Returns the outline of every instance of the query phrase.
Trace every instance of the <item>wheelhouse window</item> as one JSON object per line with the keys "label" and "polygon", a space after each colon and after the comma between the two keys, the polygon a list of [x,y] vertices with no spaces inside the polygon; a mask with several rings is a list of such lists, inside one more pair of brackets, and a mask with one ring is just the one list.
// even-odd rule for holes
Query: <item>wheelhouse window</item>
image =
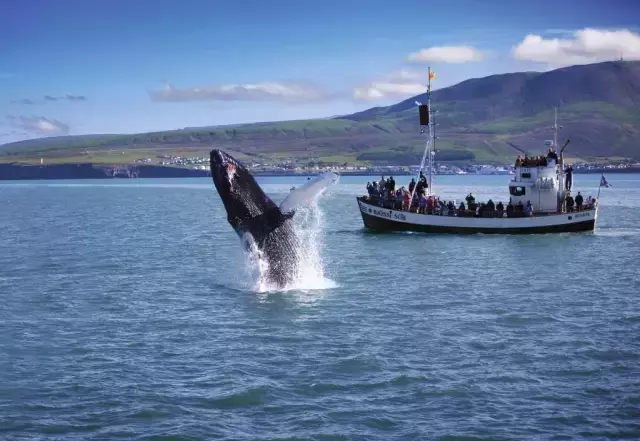
{"label": "wheelhouse window", "polygon": [[513,196],[521,196],[525,195],[526,191],[525,192],[525,187],[521,186],[511,186],[513,187],[509,187],[510,193]]}
{"label": "wheelhouse window", "polygon": [[521,174],[521,178],[527,179],[531,178],[531,173],[529,172],[524,172],[522,173]]}

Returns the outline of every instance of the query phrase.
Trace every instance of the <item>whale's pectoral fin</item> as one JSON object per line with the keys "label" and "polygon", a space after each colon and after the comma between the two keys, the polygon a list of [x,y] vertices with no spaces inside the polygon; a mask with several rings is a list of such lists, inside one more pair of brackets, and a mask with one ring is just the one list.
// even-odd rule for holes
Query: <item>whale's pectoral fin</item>
{"label": "whale's pectoral fin", "polygon": [[291,189],[289,194],[282,201],[279,206],[282,213],[290,213],[294,212],[296,208],[309,202],[313,199],[314,195],[314,189],[310,189],[309,183],[305,183],[305,184],[299,187]]}
{"label": "whale's pectoral fin", "polygon": [[296,192],[296,189],[292,189],[287,197],[280,203],[279,208],[283,214],[287,214],[295,210],[295,204],[296,203],[292,202],[295,198],[291,196]]}
{"label": "whale's pectoral fin", "polygon": [[292,188],[290,192],[280,204],[279,207],[282,213],[289,213],[299,207],[308,205],[318,198],[319,196],[327,187],[336,183],[338,179],[338,175],[332,172],[327,172],[319,175],[312,179],[308,179],[304,184],[296,188]]}

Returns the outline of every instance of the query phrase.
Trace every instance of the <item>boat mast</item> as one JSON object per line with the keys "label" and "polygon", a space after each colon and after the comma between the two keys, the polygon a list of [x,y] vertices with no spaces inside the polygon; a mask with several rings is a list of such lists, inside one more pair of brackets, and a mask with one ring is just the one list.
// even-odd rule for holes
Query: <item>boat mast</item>
{"label": "boat mast", "polygon": [[[416,104],[419,107],[420,121],[422,127],[424,112],[421,111],[426,106],[427,130],[427,138],[424,153],[420,165],[418,180],[420,180],[420,175],[424,168],[427,155],[429,156],[428,161],[429,170],[427,194],[431,196],[432,174],[431,172],[432,168],[432,160],[431,141],[433,124],[431,120],[431,111],[430,107],[431,93],[431,79],[433,74],[429,66],[428,71],[427,96],[427,104],[425,105],[417,101]],[[412,202],[415,191],[415,186],[411,194],[411,200]],[[421,134],[425,132],[421,129]]]}
{"label": "boat mast", "polygon": [[428,184],[428,189],[427,194],[430,195],[432,194],[432,172],[433,166],[432,162],[435,149],[434,125],[433,124],[431,114],[432,116],[431,107],[431,80],[432,74],[429,66],[428,69],[427,97],[427,102],[429,114],[428,139],[432,141],[427,143],[428,153],[428,165],[429,169]]}
{"label": "boat mast", "polygon": [[559,165],[558,177],[559,187],[560,185],[559,191],[563,191],[565,183],[564,182],[564,171],[563,148],[558,152],[558,135],[557,112],[557,106],[554,106],[554,124],[553,128],[554,136],[554,144],[553,149],[559,154],[557,167]]}

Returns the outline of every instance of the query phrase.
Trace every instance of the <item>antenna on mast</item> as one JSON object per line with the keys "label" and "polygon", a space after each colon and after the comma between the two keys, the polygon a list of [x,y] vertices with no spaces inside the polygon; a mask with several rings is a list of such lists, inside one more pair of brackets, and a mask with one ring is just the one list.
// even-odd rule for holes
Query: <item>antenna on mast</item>
{"label": "antenna on mast", "polygon": [[[432,157],[434,152],[432,150],[431,142],[434,136],[433,131],[433,127],[431,115],[431,80],[435,78],[434,72],[428,67],[427,100],[426,105],[416,100],[415,103],[419,109],[419,118],[421,129],[421,134],[424,134],[424,126],[427,126],[427,139],[423,155],[420,166],[418,180],[420,180],[425,164],[425,161],[428,159],[429,174],[428,172],[427,194],[431,195],[432,177]],[[412,202],[415,191],[415,186],[411,194],[411,200]]]}

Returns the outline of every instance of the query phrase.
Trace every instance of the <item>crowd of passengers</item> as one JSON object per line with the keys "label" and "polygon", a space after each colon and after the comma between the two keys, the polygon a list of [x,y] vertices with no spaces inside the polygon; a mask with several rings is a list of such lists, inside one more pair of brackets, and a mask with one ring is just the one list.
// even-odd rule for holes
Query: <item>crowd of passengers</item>
{"label": "crowd of passengers", "polygon": [[554,160],[556,164],[558,160],[558,154],[550,147],[546,156],[536,156],[530,157],[525,154],[524,157],[518,155],[515,162],[515,166],[531,167],[535,167],[540,166],[545,167],[549,165],[550,160]]}
{"label": "crowd of passengers", "polygon": [[[384,208],[408,211],[424,214],[469,217],[521,217],[532,216],[534,212],[530,200],[525,204],[519,201],[513,205],[511,198],[506,206],[500,201],[497,205],[490,199],[485,203],[476,203],[474,196],[470,193],[465,197],[466,204],[462,201],[457,207],[454,201],[442,201],[436,196],[426,196],[426,190],[428,186],[426,178],[421,172],[417,183],[413,177],[407,188],[403,187],[396,189],[396,183],[392,175],[387,180],[383,175],[380,181],[367,182],[367,188],[369,199],[374,203]],[[592,208],[596,200],[590,196],[585,200],[579,191],[575,198],[568,196],[566,200],[566,212],[579,211]],[[413,200],[410,199],[413,192]]]}

